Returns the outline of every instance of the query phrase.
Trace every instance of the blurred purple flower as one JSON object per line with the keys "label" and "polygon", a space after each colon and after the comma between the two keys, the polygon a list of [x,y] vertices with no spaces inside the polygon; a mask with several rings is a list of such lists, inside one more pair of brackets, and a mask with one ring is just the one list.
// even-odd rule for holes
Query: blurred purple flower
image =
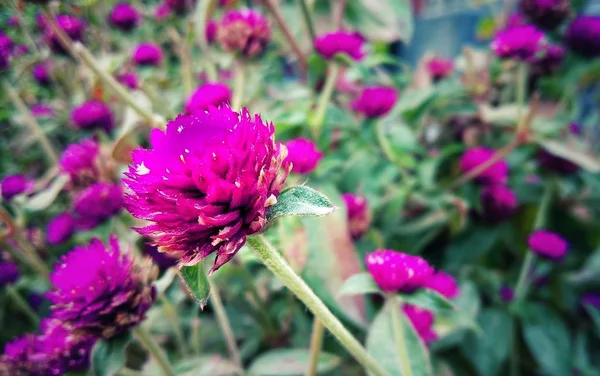
{"label": "blurred purple flower", "polygon": [[545,42],[544,34],[532,25],[525,25],[507,28],[498,32],[489,46],[497,56],[504,59],[514,59],[524,61],[529,61],[535,58],[537,54],[541,51],[544,46]]}
{"label": "blurred purple flower", "polygon": [[573,122],[569,124],[568,128],[570,133],[574,134],[575,135],[581,135],[582,131],[582,128],[580,124]]}
{"label": "blurred purple flower", "polygon": [[429,278],[427,280],[424,287],[435,291],[447,298],[450,299],[454,298],[459,295],[460,291],[455,278],[448,274],[442,271],[438,271]]}
{"label": "blurred purple flower", "polygon": [[48,365],[39,350],[41,346],[39,337],[33,334],[26,334],[14,339],[5,345],[4,353],[0,358],[0,375],[13,376],[51,376],[48,372]]}
{"label": "blurred purple flower", "polygon": [[[74,16],[63,14],[58,14],[55,19],[57,26],[61,29],[74,41],[81,41],[82,43],[86,24]],[[64,49],[57,36],[47,23],[45,25],[45,40],[53,52],[60,54],[67,55],[68,51]]]}
{"label": "blurred purple flower", "polygon": [[518,200],[514,192],[506,186],[499,184],[492,184],[487,186],[482,190],[480,199],[481,201],[481,214],[484,220],[489,223],[497,223],[505,221],[512,217],[515,213],[518,207]]}
{"label": "blurred purple flower", "polygon": [[29,190],[33,187],[33,182],[21,174],[16,174],[4,177],[1,183],[1,193],[4,200],[9,201],[14,197],[25,192]]}
{"label": "blurred purple flower", "polygon": [[18,268],[13,262],[7,261],[0,261],[0,288],[6,285],[12,284],[16,282],[20,277],[20,273]]}
{"label": "blurred purple flower", "polygon": [[216,21],[212,20],[208,21],[208,22],[206,26],[205,33],[205,37],[208,43],[211,44],[215,42],[217,38],[218,32],[218,25]]}
{"label": "blurred purple flower", "polygon": [[565,34],[564,39],[568,47],[573,51],[585,57],[592,58],[600,56],[600,16],[579,16],[572,21],[568,26]]}
{"label": "blurred purple flower", "polygon": [[589,305],[594,307],[598,309],[600,309],[600,293],[588,292],[583,294],[580,301],[581,305]]}
{"label": "blurred purple flower", "polygon": [[38,118],[41,117],[49,117],[54,115],[54,112],[52,108],[46,105],[40,104],[36,104],[31,107],[31,111],[34,117]]}
{"label": "blurred purple flower", "polygon": [[71,120],[73,124],[79,128],[88,130],[97,129],[104,129],[108,134],[113,129],[114,125],[113,115],[110,108],[104,102],[93,100],[89,100],[74,109],[71,114]]}
{"label": "blurred purple flower", "polygon": [[434,319],[434,315],[431,311],[409,304],[405,304],[403,308],[404,313],[411,323],[413,327],[419,336],[426,344],[436,340],[438,337],[433,328]]}
{"label": "blurred purple flower", "polygon": [[131,31],[138,25],[140,20],[140,16],[136,8],[131,5],[127,3],[117,3],[112,9],[109,20],[112,25],[124,31]]}
{"label": "blurred purple flower", "polygon": [[398,98],[398,94],[395,88],[388,87],[375,86],[364,88],[359,97],[351,103],[352,109],[370,118],[376,118],[384,116],[394,107]]}
{"label": "blurred purple flower", "polygon": [[145,66],[156,66],[160,65],[163,59],[163,53],[159,45],[152,43],[141,43],[136,46],[133,52],[133,60],[136,65]]}
{"label": "blurred purple flower", "polygon": [[552,30],[560,26],[562,22],[566,20],[571,10],[570,7],[570,0],[520,0],[520,8],[522,12],[531,22],[544,29]]}
{"label": "blurred purple flower", "polygon": [[171,10],[167,3],[160,3],[155,9],[154,14],[154,18],[157,20],[161,20],[169,16],[171,12]]}
{"label": "blurred purple flower", "polygon": [[554,44],[548,44],[542,49],[543,53],[532,61],[535,72],[544,75],[549,75],[555,72],[561,65],[566,52],[562,46]]}
{"label": "blurred purple flower", "polygon": [[515,13],[510,14],[507,19],[506,22],[506,27],[508,28],[525,25],[527,24],[527,22],[521,13],[517,12],[513,12]]}
{"label": "blurred purple flower", "polygon": [[[460,159],[460,170],[465,174],[492,158],[495,154],[495,150],[484,147],[474,147],[467,150]],[[503,160],[499,160],[490,166],[477,176],[476,181],[483,184],[503,184],[507,181],[508,175],[508,164]]]}
{"label": "blurred purple flower", "polygon": [[72,333],[108,339],[120,334],[137,325],[145,319],[145,314],[154,302],[156,294],[152,284],[157,274],[157,270],[148,259],[137,262],[128,252],[121,252],[116,237],[112,236],[106,248],[100,240],[94,239],[85,247],[76,247],[61,259],[49,277],[54,287],[47,295],[52,303],[51,312],[53,317],[71,329]]}
{"label": "blurred purple flower", "polygon": [[568,244],[566,240],[559,235],[553,232],[545,230],[537,230],[528,236],[528,245],[531,250],[539,256],[545,258],[556,261],[562,259],[565,255],[568,249]]}
{"label": "blurred purple flower", "polygon": [[500,298],[505,302],[511,302],[514,298],[514,294],[513,290],[509,287],[505,285],[504,285],[500,287],[499,292]]}
{"label": "blurred purple flower", "polygon": [[205,83],[194,91],[187,100],[185,104],[185,112],[189,114],[198,111],[206,111],[210,106],[217,107],[222,104],[226,104],[230,102],[232,94],[231,89],[226,84],[220,83]]}
{"label": "blurred purple flower", "polygon": [[540,166],[544,169],[558,173],[564,175],[569,175],[574,174],[579,171],[579,166],[576,164],[564,158],[555,155],[540,147],[537,154],[537,160]]}
{"label": "blurred purple flower", "polygon": [[292,167],[291,171],[300,174],[307,174],[315,170],[323,155],[317,148],[315,144],[311,140],[304,138],[295,138],[297,139],[290,140],[285,143],[288,153],[285,162],[290,163]]}
{"label": "blurred purple flower", "polygon": [[139,87],[138,82],[138,78],[136,74],[132,72],[126,72],[116,77],[119,82],[126,87],[132,90],[134,90],[138,88]]}
{"label": "blurred purple flower", "polygon": [[259,56],[263,53],[271,39],[271,29],[267,19],[262,13],[247,9],[244,9],[227,12],[217,27],[217,38],[222,49],[228,52],[235,52],[250,58]]}
{"label": "blurred purple flower", "polygon": [[90,183],[98,180],[98,171],[96,161],[99,155],[99,146],[97,142],[91,139],[85,139],[80,142],[68,145],[64,152],[61,155],[59,163],[61,171],[69,174],[72,183],[79,186],[84,186]]}
{"label": "blurred purple flower", "polygon": [[435,57],[427,62],[426,66],[427,70],[432,78],[434,82],[440,80],[448,76],[453,73],[454,67],[454,63],[451,59],[447,59],[438,57]]}
{"label": "blurred purple flower", "polygon": [[369,272],[382,290],[386,292],[411,292],[425,285],[426,281],[433,275],[434,269],[421,257],[410,255],[404,253],[391,250],[381,250],[377,250],[366,254],[366,265]]}
{"label": "blurred purple flower", "polygon": [[109,218],[119,213],[123,206],[123,193],[120,185],[105,183],[97,183],[88,187],[76,196],[74,202],[74,209],[77,219],[77,227],[83,229],[91,229]]}
{"label": "blurred purple flower", "polygon": [[356,240],[360,238],[368,231],[371,221],[371,213],[369,209],[368,202],[364,196],[355,195],[351,193],[343,193],[342,197],[346,206],[349,230],[352,238]]}
{"label": "blurred purple flower", "polygon": [[13,54],[14,57],[18,57],[27,54],[29,51],[29,47],[28,49],[27,45],[20,43],[22,44],[19,44],[15,45],[14,49]]}
{"label": "blurred purple flower", "polygon": [[270,123],[264,123],[259,115],[252,116],[245,107],[240,113],[232,111],[227,105],[188,115],[181,115],[168,123],[166,131],[154,129],[151,134],[151,149],[141,149],[133,152],[133,163],[126,174],[128,179],[124,180],[130,191],[126,198],[127,209],[136,217],[153,223],[145,227],[137,229],[140,234],[150,236],[163,252],[167,252],[180,260],[180,264],[194,265],[215,251],[217,255],[212,271],[231,259],[244,244],[247,236],[262,231],[266,224],[266,216],[269,206],[275,203],[289,170],[279,172],[287,153],[285,147],[274,144],[274,126]]}
{"label": "blurred purple flower", "polygon": [[90,356],[92,348],[97,339],[92,336],[74,334],[60,321],[52,318],[42,320],[41,325],[42,335],[38,337],[38,346],[39,358],[43,359],[49,375],[62,375],[71,372],[82,372],[87,370],[90,364]]}
{"label": "blurred purple flower", "polygon": [[76,224],[73,216],[69,213],[65,212],[58,215],[51,219],[47,227],[47,240],[50,245],[54,245],[62,243],[69,239],[72,235],[75,229]]}
{"label": "blurred purple flower", "polygon": [[143,254],[150,257],[153,261],[159,268],[161,270],[167,269],[176,265],[177,261],[175,258],[171,257],[168,253],[159,251],[157,246],[145,243],[143,249]]}
{"label": "blurred purple flower", "polygon": [[20,19],[18,15],[13,15],[9,17],[6,22],[7,26],[14,28],[19,26],[21,22],[20,23]]}
{"label": "blurred purple flower", "polygon": [[329,60],[334,58],[336,54],[342,53],[347,55],[357,62],[363,59],[365,55],[363,48],[364,44],[364,40],[361,34],[342,31],[338,31],[336,32],[328,33],[317,37],[314,43],[316,51],[324,58]]}
{"label": "blurred purple flower", "polygon": [[4,33],[0,32],[0,70],[4,70],[9,68],[10,62],[12,55],[14,44],[11,38]]}
{"label": "blurred purple flower", "polygon": [[51,82],[51,78],[50,73],[51,65],[50,61],[44,61],[35,65],[32,69],[32,74],[34,78],[40,85],[44,86],[48,86]]}
{"label": "blurred purple flower", "polygon": [[179,15],[184,15],[193,12],[194,7],[197,1],[198,0],[165,0],[165,5]]}

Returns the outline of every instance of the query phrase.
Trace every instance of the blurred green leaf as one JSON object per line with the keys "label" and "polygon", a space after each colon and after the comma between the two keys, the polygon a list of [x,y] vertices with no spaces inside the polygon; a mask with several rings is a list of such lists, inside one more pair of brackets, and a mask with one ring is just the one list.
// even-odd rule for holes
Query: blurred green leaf
{"label": "blurred green leaf", "polygon": [[595,326],[596,332],[598,337],[600,338],[600,309],[590,304],[586,304],[585,307],[589,314]]}
{"label": "blurred green leaf", "polygon": [[345,15],[345,19],[370,41],[378,41],[391,42],[399,40],[409,44],[413,35],[414,28],[412,7],[410,1],[384,0],[376,1],[364,0],[361,0],[348,3]]}
{"label": "blurred green leaf", "polygon": [[579,147],[573,147],[557,141],[548,139],[538,140],[536,141],[548,152],[558,157],[563,158],[576,164],[589,172],[596,173],[600,172],[600,159],[584,151]]}
{"label": "blurred green leaf", "polygon": [[401,294],[402,298],[406,303],[430,310],[436,312],[452,310],[455,308],[452,302],[447,299],[435,291],[428,289],[424,288],[408,294]]}
{"label": "blurred green leaf", "polygon": [[312,188],[303,185],[293,187],[283,190],[277,199],[277,202],[270,207],[267,216],[267,221],[272,221],[278,217],[291,215],[294,216],[324,216],[333,212],[335,207],[326,196]]}
{"label": "blurred green leaf", "polygon": [[381,291],[376,283],[370,273],[366,272],[362,272],[354,275],[347,279],[342,286],[339,291],[339,295],[355,295],[375,293],[380,293]]}
{"label": "blurred green leaf", "polygon": [[204,307],[209,297],[210,290],[210,286],[204,265],[206,258],[204,260],[192,266],[180,266],[179,270],[179,274],[184,286],[190,295],[199,303],[201,307]]}
{"label": "blurred green leaf", "polygon": [[174,365],[174,371],[179,376],[217,376],[240,375],[240,369],[230,360],[218,354],[206,354],[199,357],[195,357],[190,359],[187,359]]}
{"label": "blurred green leaf", "polygon": [[103,339],[99,339],[93,347],[91,357],[91,368],[96,376],[111,376],[117,374],[119,370],[125,366],[125,350],[132,340],[132,336],[130,332],[126,332],[109,340]]}
{"label": "blurred green leaf", "polygon": [[[264,353],[254,360],[249,369],[248,374],[256,376],[287,376],[304,375],[309,365],[310,357],[309,349],[276,349],[268,352]],[[331,371],[337,367],[341,362],[340,358],[332,354],[320,351],[317,367],[317,373],[326,373]]]}
{"label": "blurred green leaf", "polygon": [[46,209],[53,203],[63,188],[69,181],[69,176],[60,174],[56,177],[49,186],[28,199],[24,206],[26,210],[34,211],[38,211]]}

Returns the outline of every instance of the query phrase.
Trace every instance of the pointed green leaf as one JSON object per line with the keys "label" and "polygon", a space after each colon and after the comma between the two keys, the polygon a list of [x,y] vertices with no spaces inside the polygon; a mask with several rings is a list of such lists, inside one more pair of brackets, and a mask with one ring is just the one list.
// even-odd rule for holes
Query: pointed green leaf
{"label": "pointed green leaf", "polygon": [[126,359],[125,351],[132,339],[130,331],[108,340],[102,339],[98,340],[93,349],[91,356],[92,369],[95,376],[109,376],[116,375],[120,369],[124,367]]}
{"label": "pointed green leaf", "polygon": [[[275,349],[261,355],[251,364],[248,374],[256,376],[286,376],[303,375],[306,371],[309,365],[310,354],[308,349]],[[340,364],[341,359],[335,355],[324,352],[320,352],[317,367],[318,374],[330,372]]]}
{"label": "pointed green leaf", "polygon": [[401,307],[395,302],[389,300],[375,318],[368,332],[366,342],[367,351],[377,360],[390,376],[402,376],[399,360],[398,350],[398,345],[394,342],[392,317],[393,309],[398,310],[401,317],[403,326],[402,331],[404,335],[404,341],[407,351],[413,376],[432,376],[433,372],[428,349],[422,341],[411,324],[401,310]]}
{"label": "pointed green leaf", "polygon": [[341,296],[354,295],[368,294],[373,293],[377,293],[382,292],[378,286],[371,275],[367,272],[363,272],[355,274],[346,280],[340,289],[338,294]]}
{"label": "pointed green leaf", "polygon": [[204,260],[193,266],[179,266],[179,275],[189,294],[199,303],[202,308],[205,306],[209,296],[210,287],[207,275],[204,266]]}
{"label": "pointed green leaf", "polygon": [[26,201],[24,208],[31,211],[38,211],[43,210],[49,207],[55,200],[64,187],[69,181],[69,176],[61,174],[53,180],[51,184],[45,189],[40,191]]}
{"label": "pointed green leaf", "polygon": [[267,214],[267,220],[271,221],[279,217],[291,215],[296,216],[323,216],[332,213],[336,208],[327,197],[321,193],[307,186],[295,186],[281,192],[276,203],[271,206]]}
{"label": "pointed green leaf", "polygon": [[597,308],[590,304],[586,304],[585,307],[592,319],[595,325],[597,335],[600,339],[600,309]]}
{"label": "pointed green leaf", "polygon": [[452,310],[455,308],[452,302],[447,299],[435,291],[428,289],[420,289],[410,294],[402,294],[402,298],[406,303],[430,310],[436,312],[448,310]]}

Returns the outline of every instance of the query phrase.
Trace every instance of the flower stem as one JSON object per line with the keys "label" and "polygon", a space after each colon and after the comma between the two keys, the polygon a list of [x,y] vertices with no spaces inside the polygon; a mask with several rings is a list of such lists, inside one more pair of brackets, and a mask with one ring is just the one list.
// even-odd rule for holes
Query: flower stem
{"label": "flower stem", "polygon": [[22,234],[17,231],[13,236],[13,238],[19,247],[27,257],[33,269],[35,269],[38,273],[38,274],[47,279],[50,273],[49,269],[42,259],[40,257],[37,251],[25,238]]}
{"label": "flower stem", "polygon": [[410,174],[403,165],[394,154],[391,146],[385,134],[384,125],[381,121],[376,124],[370,122],[363,125],[370,126],[376,126],[376,135],[382,151],[389,161],[393,163],[397,166],[404,181],[410,180]]}
{"label": "flower stem", "polygon": [[232,102],[232,108],[235,110],[240,110],[242,104],[245,88],[245,79],[246,81],[245,72],[245,68],[243,63],[237,60],[234,81],[234,90]]}
{"label": "flower stem", "polygon": [[196,39],[202,53],[202,59],[205,67],[205,71],[209,82],[216,82],[218,79],[218,72],[213,60],[206,35],[206,27],[217,6],[217,0],[207,0],[202,2],[201,7],[198,7],[199,15],[197,18],[201,21],[196,23]]}
{"label": "flower stem", "polygon": [[376,376],[387,376],[388,374],[343,325],[304,281],[297,275],[286,261],[268,241],[264,236],[260,235],[248,237],[247,242],[248,246],[252,249],[265,266],[279,278],[283,284],[295,294],[307,307],[314,315],[340,342],[361,365],[368,370],[371,375]]}
{"label": "flower stem", "polygon": [[316,35],[313,22],[312,19],[311,10],[310,10],[306,0],[299,0],[300,3],[303,16],[307,29],[311,43],[311,45],[314,44],[315,39]]}
{"label": "flower stem", "polygon": [[15,90],[6,79],[2,81],[4,89],[8,94],[11,101],[23,118],[29,130],[37,139],[47,157],[51,162],[52,165],[58,165],[59,161],[58,154],[50,142],[46,135],[37,121],[26,105]]}
{"label": "flower stem", "polygon": [[225,338],[229,352],[235,365],[239,367],[239,369],[243,369],[240,353],[231,326],[230,322],[225,311],[219,291],[216,285],[209,278],[210,288],[210,301],[216,315],[218,323]]}
{"label": "flower stem", "polygon": [[188,28],[186,32],[186,35],[182,38],[174,27],[170,28],[169,31],[172,40],[175,45],[180,58],[181,68],[181,76],[184,88],[185,96],[189,95],[193,89],[193,76],[191,66],[190,56],[189,49],[187,45],[187,36],[191,30],[191,25],[192,24],[188,23]]}
{"label": "flower stem", "polygon": [[315,140],[320,136],[327,108],[335,87],[338,76],[340,72],[340,67],[336,62],[331,62],[329,66],[330,70],[327,76],[325,84],[320,96],[314,118],[308,123],[311,124],[313,136]]}
{"label": "flower stem", "polygon": [[388,303],[392,306],[390,310],[391,312],[392,326],[394,341],[397,347],[400,367],[402,376],[412,376],[413,374],[406,346],[404,333],[403,322],[401,315],[402,309],[402,302],[399,297],[392,295],[387,296]]}
{"label": "flower stem", "polygon": [[169,361],[167,356],[157,343],[154,340],[148,331],[141,326],[137,326],[137,327],[133,329],[133,333],[141,345],[147,350],[157,363],[164,375],[169,376],[174,376],[176,375]]}
{"label": "flower stem", "polygon": [[36,327],[39,327],[40,321],[39,317],[34,311],[29,304],[18,291],[14,287],[9,285],[4,288],[7,294],[12,300],[15,305],[25,314]]}
{"label": "flower stem", "polygon": [[188,355],[187,346],[184,335],[181,328],[181,323],[177,314],[176,308],[174,304],[163,294],[159,298],[162,304],[163,311],[166,317],[171,323],[176,340],[179,348],[180,353],[184,356]]}
{"label": "flower stem", "polygon": [[318,360],[320,352],[322,347],[324,331],[324,327],[320,320],[316,316],[313,320],[313,327],[312,331],[310,347],[310,351],[309,366],[306,373],[306,376],[316,376],[318,367]]}
{"label": "flower stem", "polygon": [[517,114],[517,121],[518,127],[522,127],[524,124],[522,117],[523,108],[526,103],[526,92],[528,67],[527,63],[523,62],[519,62],[517,67],[516,78],[516,92]]}

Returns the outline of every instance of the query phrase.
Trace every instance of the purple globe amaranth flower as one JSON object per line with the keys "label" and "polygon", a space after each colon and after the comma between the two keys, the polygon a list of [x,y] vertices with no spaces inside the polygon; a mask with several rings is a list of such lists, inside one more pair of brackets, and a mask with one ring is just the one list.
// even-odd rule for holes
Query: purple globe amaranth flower
{"label": "purple globe amaranth flower", "polygon": [[136,8],[131,5],[127,3],[117,3],[112,9],[109,19],[111,24],[121,30],[126,31],[131,31],[138,25],[140,20],[140,16]]}
{"label": "purple globe amaranth flower", "polygon": [[525,25],[507,28],[498,32],[489,46],[497,56],[504,59],[514,59],[524,61],[529,61],[534,58],[542,49],[545,43],[544,34],[532,25]]}
{"label": "purple globe amaranth flower", "polygon": [[20,277],[20,273],[18,268],[13,262],[5,261],[0,261],[0,288],[6,285],[12,284],[16,282]]}
{"label": "purple globe amaranth flower", "polygon": [[566,240],[559,235],[553,232],[545,230],[535,230],[528,238],[528,245],[531,250],[532,251],[541,257],[553,260],[559,260],[563,258],[568,249],[568,244]]}
{"label": "purple globe amaranth flower", "polygon": [[158,266],[160,270],[164,270],[174,266],[177,264],[177,260],[168,253],[160,251],[157,246],[149,244],[144,244],[143,250],[143,254],[150,257],[157,266]]}
{"label": "purple globe amaranth flower", "polygon": [[544,29],[552,30],[558,27],[568,17],[571,10],[570,7],[570,0],[521,0],[519,5],[522,12],[531,22]]}
{"label": "purple globe amaranth flower", "polygon": [[582,127],[579,123],[573,122],[569,124],[568,129],[571,134],[577,135],[581,135],[582,133]]}
{"label": "purple globe amaranth flower", "polygon": [[366,265],[369,272],[382,290],[386,292],[411,292],[425,285],[426,281],[433,275],[434,269],[421,257],[410,255],[404,253],[391,250],[381,250],[377,250],[366,254]]}
{"label": "purple globe amaranth flower", "polygon": [[431,311],[409,304],[403,305],[403,311],[406,316],[419,336],[425,343],[429,343],[436,340],[438,337],[433,328],[434,319],[435,319],[434,315]]}
{"label": "purple globe amaranth flower", "polygon": [[217,39],[218,31],[218,25],[216,21],[212,20],[209,20],[207,24],[205,30],[205,37],[208,43],[210,44],[214,43]]}
{"label": "purple globe amaranth flower", "polygon": [[12,55],[14,44],[11,38],[4,33],[0,32],[0,70],[4,70],[9,68],[10,62]]}
{"label": "purple globe amaranth flower", "polygon": [[13,175],[9,175],[3,178],[0,189],[2,196],[6,201],[10,201],[14,197],[27,191],[32,188],[33,182],[21,174],[17,174]]}
{"label": "purple globe amaranth flower", "polygon": [[163,53],[161,49],[158,45],[151,43],[141,43],[136,46],[133,52],[132,59],[136,65],[145,66],[156,66],[160,65],[163,59]]}
{"label": "purple globe amaranth flower", "polygon": [[314,43],[316,51],[324,58],[330,60],[334,58],[336,54],[346,54],[354,60],[359,61],[363,59],[365,55],[364,49],[364,39],[360,34],[351,32],[341,31],[329,33],[317,37]]}
{"label": "purple globe amaranth flower", "polygon": [[324,59],[331,60],[338,54],[345,54],[356,61],[362,60],[366,55],[364,48],[365,41],[362,35],[356,32],[349,32],[340,30],[336,32],[327,33],[316,37],[314,44],[315,49]]}
{"label": "purple globe amaranth flower", "polygon": [[8,18],[6,22],[7,26],[12,27],[18,27],[21,23],[20,19],[18,15],[13,15]]}
{"label": "purple globe amaranth flower", "polygon": [[311,140],[304,138],[296,138],[285,143],[288,153],[285,162],[291,164],[291,171],[300,174],[307,174],[315,170],[323,155],[317,148],[315,144]]}
{"label": "purple globe amaranth flower", "polygon": [[29,47],[28,49],[27,45],[21,43],[14,46],[13,56],[18,57],[27,54],[29,51]]}
{"label": "purple globe amaranth flower", "polygon": [[505,302],[511,302],[514,298],[514,290],[509,287],[505,285],[504,285],[500,287],[499,291],[499,295],[501,299]]}
{"label": "purple globe amaranth flower", "polygon": [[48,366],[43,355],[40,351],[41,344],[40,337],[33,334],[26,334],[14,339],[5,345],[4,353],[0,358],[0,375],[13,376],[51,376],[48,370]]}
{"label": "purple globe amaranth flower", "polygon": [[51,65],[49,61],[45,61],[35,65],[32,69],[32,74],[34,78],[40,85],[44,86],[48,86],[51,82],[51,78],[50,73]]}
{"label": "purple globe amaranth flower", "polygon": [[91,350],[97,339],[91,336],[73,334],[71,330],[58,320],[50,318],[41,321],[42,336],[38,336],[38,342],[37,351],[39,352],[38,356],[46,365],[47,370],[49,371],[48,375],[62,375],[71,372],[81,372],[89,369]]}
{"label": "purple globe amaranth flower", "polygon": [[[460,168],[463,173],[467,173],[492,158],[495,154],[494,150],[484,147],[475,147],[467,150],[460,159]],[[476,181],[485,184],[492,184],[496,183],[500,184],[504,184],[507,180],[509,168],[507,163],[503,160],[499,160],[490,166],[477,176]]]}
{"label": "purple globe amaranth flower", "polygon": [[514,12],[507,17],[506,22],[506,27],[508,28],[518,26],[526,25],[528,23],[527,22],[522,14],[518,12]]}
{"label": "purple globe amaranth flower", "polygon": [[532,61],[534,72],[543,75],[549,75],[555,72],[561,65],[566,52],[562,46],[554,44],[548,44],[542,49],[543,53],[539,56],[538,56]]}
{"label": "purple globe amaranth flower", "polygon": [[153,130],[151,134],[151,148],[132,152],[133,162],[124,181],[130,191],[126,196],[126,206],[133,216],[154,223],[138,230],[141,234],[150,236],[162,250],[180,259],[180,264],[192,266],[216,251],[216,257],[212,272],[231,259],[244,244],[247,236],[260,232],[265,228],[268,208],[275,203],[289,171],[288,165],[283,172],[279,172],[287,155],[287,148],[274,142],[274,127],[272,123],[264,123],[259,115],[252,116],[245,107],[240,113],[232,111],[227,105],[188,115],[181,115],[168,123],[166,131]]}
{"label": "purple globe amaranth flower", "polygon": [[562,175],[571,175],[577,173],[579,170],[579,166],[576,164],[564,158],[557,156],[542,148],[539,148],[537,155],[537,160],[539,164],[543,169],[561,174]]}
{"label": "purple globe amaranth flower", "polygon": [[178,15],[184,15],[193,11],[195,5],[198,0],[165,0],[165,4],[169,9],[174,11]]}
{"label": "purple globe amaranth flower", "polygon": [[108,339],[120,334],[137,325],[143,321],[146,313],[154,302],[156,293],[151,283],[156,279],[157,271],[149,258],[135,261],[131,254],[120,250],[116,236],[111,236],[107,247],[98,239],[94,239],[85,247],[78,246],[61,258],[49,277],[54,287],[47,295],[52,304],[51,309],[52,317],[62,322],[72,333]]}
{"label": "purple globe amaranth flower", "polygon": [[155,9],[154,14],[154,18],[157,20],[162,20],[169,16],[171,14],[171,10],[169,6],[165,3],[160,3]]}
{"label": "purple globe amaranth flower", "polygon": [[46,105],[40,104],[36,104],[31,107],[31,111],[34,117],[38,118],[43,117],[49,117],[54,115],[54,112],[52,108]]}
{"label": "purple globe amaranth flower", "polygon": [[71,120],[73,124],[79,128],[88,130],[97,129],[103,129],[108,133],[113,129],[114,123],[113,116],[110,108],[103,102],[95,100],[90,100],[82,104],[74,109],[71,114]]}
{"label": "purple globe amaranth flower", "polygon": [[453,72],[454,68],[454,64],[452,60],[436,57],[428,61],[426,65],[427,70],[430,75],[434,81],[438,81],[447,77]]}
{"label": "purple globe amaranth flower", "polygon": [[348,193],[343,193],[342,197],[345,203],[347,211],[347,215],[349,230],[352,238],[356,240],[360,238],[368,231],[371,221],[371,213],[369,209],[368,203],[365,197]]}
{"label": "purple globe amaranth flower", "polygon": [[79,186],[84,186],[97,181],[99,173],[97,166],[97,159],[99,155],[99,146],[97,142],[91,139],[84,139],[81,142],[69,145],[61,155],[59,163],[61,171],[65,173],[69,174],[72,184]]}
{"label": "purple globe amaranth flower", "polygon": [[370,118],[377,118],[386,115],[394,106],[398,98],[397,92],[394,88],[386,87],[375,86],[364,88],[359,97],[351,103],[352,109]]}
{"label": "purple globe amaranth flower", "polygon": [[[63,14],[58,14],[55,19],[57,26],[61,29],[74,41],[83,41],[83,38],[86,24],[74,16]],[[45,40],[53,52],[60,54],[67,55],[68,51],[64,49],[56,34],[50,27],[46,26],[45,29]]]}
{"label": "purple globe amaranth flower", "polygon": [[564,38],[565,42],[570,49],[578,54],[588,58],[592,58],[600,56],[600,16],[579,16],[572,21],[568,26]]}
{"label": "purple globe amaranth flower", "polygon": [[243,9],[239,11],[229,11],[223,18],[217,28],[217,38],[222,49],[228,52],[235,52],[250,58],[259,56],[263,53],[271,39],[272,32],[268,21],[266,17],[260,13],[247,9]]}
{"label": "purple globe amaranth flower", "polygon": [[506,186],[499,184],[489,184],[482,190],[480,198],[481,204],[481,214],[484,220],[489,223],[499,223],[507,220],[514,215],[518,208],[518,200],[514,192]]}
{"label": "purple globe amaranth flower", "polygon": [[443,296],[449,299],[456,298],[454,297],[458,296],[460,291],[455,278],[448,274],[441,271],[437,272],[425,281],[425,288],[436,291]]}
{"label": "purple globe amaranth flower", "polygon": [[185,104],[185,112],[189,114],[198,111],[205,111],[209,109],[209,107],[217,107],[224,103],[226,104],[230,102],[232,94],[231,89],[226,84],[220,83],[205,83],[194,91],[187,100]]}
{"label": "purple globe amaranth flower", "polygon": [[68,240],[73,234],[75,230],[76,225],[75,220],[70,213],[65,212],[58,215],[51,219],[47,227],[47,240],[50,245],[54,245],[62,243]]}
{"label": "purple globe amaranth flower", "polygon": [[119,213],[123,206],[123,193],[120,185],[105,183],[95,183],[79,193],[75,198],[74,203],[74,210],[76,214],[78,227],[84,229],[90,229],[101,223],[107,219]]}
{"label": "purple globe amaranth flower", "polygon": [[139,85],[138,82],[138,78],[136,74],[132,72],[126,72],[122,74],[121,74],[116,77],[119,82],[126,87],[132,90],[138,89]]}

